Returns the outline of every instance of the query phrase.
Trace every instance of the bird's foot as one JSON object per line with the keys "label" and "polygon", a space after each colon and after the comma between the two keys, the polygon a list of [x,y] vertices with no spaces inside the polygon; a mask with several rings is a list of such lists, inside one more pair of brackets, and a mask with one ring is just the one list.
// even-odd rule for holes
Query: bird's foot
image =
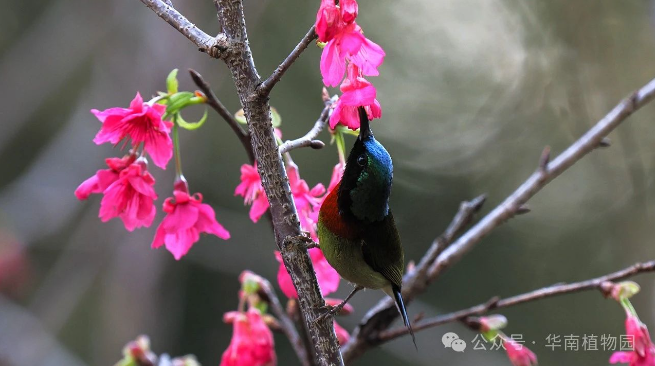
{"label": "bird's foot", "polygon": [[324,319],[329,316],[333,316],[341,312],[341,311],[346,304],[346,302],[345,301],[335,306],[330,305],[326,304],[318,309],[322,312],[318,317],[315,318],[315,322],[318,322]]}
{"label": "bird's foot", "polygon": [[304,244],[305,244],[306,249],[319,248],[319,245],[313,241],[309,232],[304,232],[303,230],[302,235],[297,236],[298,240]]}

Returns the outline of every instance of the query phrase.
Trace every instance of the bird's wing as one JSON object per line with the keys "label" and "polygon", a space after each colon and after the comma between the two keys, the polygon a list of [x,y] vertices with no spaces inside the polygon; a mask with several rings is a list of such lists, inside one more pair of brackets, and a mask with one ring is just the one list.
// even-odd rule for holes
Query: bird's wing
{"label": "bird's wing", "polygon": [[371,224],[364,230],[362,247],[363,257],[366,263],[374,270],[380,273],[394,285],[400,287],[402,283],[402,277],[404,269],[404,255],[399,234],[397,229],[391,211],[385,218],[385,219],[379,222]]}

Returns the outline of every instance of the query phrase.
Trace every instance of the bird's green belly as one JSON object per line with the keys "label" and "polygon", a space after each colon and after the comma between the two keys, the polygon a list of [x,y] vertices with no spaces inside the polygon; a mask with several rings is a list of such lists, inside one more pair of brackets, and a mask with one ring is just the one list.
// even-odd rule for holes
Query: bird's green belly
{"label": "bird's green belly", "polygon": [[319,246],[328,262],[340,275],[344,279],[352,283],[366,288],[377,289],[389,286],[390,282],[378,272],[374,271],[364,260],[361,248],[361,241],[345,239],[334,234],[319,222],[318,229],[320,240]]}

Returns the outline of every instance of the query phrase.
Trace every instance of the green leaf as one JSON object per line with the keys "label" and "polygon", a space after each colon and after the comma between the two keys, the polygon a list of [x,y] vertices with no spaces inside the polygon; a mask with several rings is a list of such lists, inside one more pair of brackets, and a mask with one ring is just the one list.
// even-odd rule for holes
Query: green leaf
{"label": "green leaf", "polygon": [[247,119],[246,121],[245,113],[243,109],[239,109],[234,115],[236,121],[242,124],[247,124]]}
{"label": "green leaf", "polygon": [[177,78],[178,69],[173,69],[169,74],[166,79],[166,84],[167,90],[169,94],[174,94],[178,92],[178,86],[179,84]]}
{"label": "green leaf", "polygon": [[190,123],[191,122],[186,122],[182,117],[181,113],[177,113],[175,117],[174,118],[175,122],[181,127],[187,130],[195,130],[201,127],[205,122],[207,118],[207,109],[205,109],[204,113],[200,120],[199,121]]}
{"label": "green leaf", "polygon": [[282,120],[281,116],[280,115],[274,107],[271,107],[271,119],[273,127],[278,128],[281,126]]}
{"label": "green leaf", "polygon": [[193,104],[190,100],[196,96],[190,92],[179,92],[170,96],[166,112],[170,115],[174,115],[178,113],[182,109],[188,105]]}

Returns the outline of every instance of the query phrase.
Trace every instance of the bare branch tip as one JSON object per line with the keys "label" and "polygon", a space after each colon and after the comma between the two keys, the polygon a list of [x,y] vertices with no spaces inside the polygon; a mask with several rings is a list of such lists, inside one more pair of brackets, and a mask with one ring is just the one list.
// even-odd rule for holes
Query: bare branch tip
{"label": "bare branch tip", "polygon": [[542,152],[539,162],[539,169],[543,171],[548,171],[548,165],[550,161],[550,153],[551,149],[550,146],[545,146],[544,150]]}
{"label": "bare branch tip", "polygon": [[528,204],[521,204],[516,210],[516,214],[519,215],[526,214],[532,211]]}
{"label": "bare branch tip", "polygon": [[602,148],[606,148],[611,146],[611,140],[607,137],[603,137],[605,138],[602,138],[598,145],[598,147]]}
{"label": "bare branch tip", "polygon": [[483,194],[479,196],[468,202],[468,203],[472,208],[474,212],[479,212],[486,201],[487,197],[486,198],[486,194]]}
{"label": "bare branch tip", "polygon": [[325,148],[325,143],[323,141],[317,140],[312,140],[309,146],[313,149],[322,149],[324,146]]}

